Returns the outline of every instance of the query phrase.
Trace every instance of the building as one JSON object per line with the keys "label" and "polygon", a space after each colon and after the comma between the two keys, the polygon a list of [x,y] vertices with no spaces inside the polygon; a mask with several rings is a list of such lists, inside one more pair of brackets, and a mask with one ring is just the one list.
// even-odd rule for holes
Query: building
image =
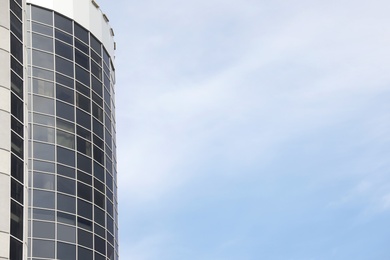
{"label": "building", "polygon": [[0,259],[23,260],[63,259],[96,260],[118,259],[117,177],[116,160],[114,84],[115,80],[113,31],[108,24],[108,19],[94,0],[0,0],[0,213]]}

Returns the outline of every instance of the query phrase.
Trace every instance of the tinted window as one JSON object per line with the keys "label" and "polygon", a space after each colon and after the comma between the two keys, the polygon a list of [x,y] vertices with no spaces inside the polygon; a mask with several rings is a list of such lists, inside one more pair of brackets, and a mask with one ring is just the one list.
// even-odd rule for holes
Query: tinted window
{"label": "tinted window", "polygon": [[55,225],[54,223],[35,221],[33,221],[33,236],[39,238],[45,238],[54,239],[55,237]]}
{"label": "tinted window", "polygon": [[89,36],[88,31],[87,31],[79,25],[76,22],[74,25],[75,29],[75,33],[74,31],[75,36],[87,44],[89,44]]}
{"label": "tinted window", "polygon": [[73,47],[67,44],[60,41],[56,40],[55,44],[56,50],[56,54],[71,60],[73,60]]}
{"label": "tinted window", "polygon": [[56,71],[64,74],[68,76],[73,77],[74,73],[74,67],[73,62],[66,60],[57,56],[56,57]]}
{"label": "tinted window", "polygon": [[53,28],[48,26],[33,22],[32,23],[32,31],[35,32],[36,32],[50,36],[53,36]]}
{"label": "tinted window", "polygon": [[54,241],[51,241],[34,239],[33,241],[32,250],[33,257],[40,257],[45,258],[54,259],[55,255],[54,254],[55,250],[55,246]]}
{"label": "tinted window", "polygon": [[[75,243],[76,241],[76,229],[73,227],[68,226],[64,225],[58,224],[57,229],[57,236],[58,240]],[[73,259],[75,259],[74,257]]]}
{"label": "tinted window", "polygon": [[72,106],[59,101],[57,101],[56,104],[56,108],[57,116],[71,121],[74,121],[74,107]]}
{"label": "tinted window", "polygon": [[78,182],[77,185],[77,193],[78,197],[82,198],[86,200],[91,201],[92,199],[92,191],[91,187],[80,182]]}
{"label": "tinted window", "polygon": [[50,97],[53,97],[54,93],[54,86],[53,82],[37,79],[34,78],[33,81],[33,93]]}
{"label": "tinted window", "polygon": [[54,16],[55,20],[55,27],[56,27],[71,34],[72,34],[73,30],[72,29],[72,21],[69,19],[63,16],[56,13],[55,14]]}
{"label": "tinted window", "polygon": [[91,39],[91,46],[94,51],[98,54],[101,55],[101,45],[99,41],[91,34],[90,41]]}
{"label": "tinted window", "polygon": [[66,244],[66,243],[57,242],[57,259],[66,260],[72,260],[76,259],[76,249],[75,245]]}
{"label": "tinted window", "polygon": [[35,172],[33,174],[33,184],[34,188],[37,188],[50,190],[54,190],[55,184],[55,176],[56,175],[43,173]]}
{"label": "tinted window", "polygon": [[31,12],[32,20],[38,21],[47,24],[52,25],[53,23],[53,19],[52,12],[44,9],[33,6],[31,6]]}
{"label": "tinted window", "polygon": [[54,63],[54,59],[52,54],[46,53],[40,51],[34,50],[32,50],[32,64],[36,66],[45,68],[49,69],[53,69]]}
{"label": "tinted window", "polygon": [[73,104],[74,102],[74,92],[73,90],[66,87],[64,87],[60,85],[56,85],[56,95],[57,99]]}
{"label": "tinted window", "polygon": [[[79,229],[78,230],[78,243],[81,245],[85,246],[89,248],[92,248],[93,244],[93,240],[92,233]],[[87,258],[78,258],[81,259],[89,259]]]}
{"label": "tinted window", "polygon": [[88,219],[92,219],[92,206],[91,204],[79,199],[78,200],[78,215],[84,217]]}
{"label": "tinted window", "polygon": [[34,111],[49,114],[54,114],[54,100],[50,98],[47,98],[33,95],[33,107]]}
{"label": "tinted window", "polygon": [[76,66],[76,79],[82,83],[86,85],[89,85],[90,83],[90,76],[89,72],[85,70],[78,66]]}
{"label": "tinted window", "polygon": [[77,93],[76,96],[76,103],[77,107],[78,107],[88,112],[90,112],[90,99],[81,94]]}
{"label": "tinted window", "polygon": [[54,143],[54,128],[46,127],[37,125],[33,125],[33,139],[36,140],[47,142]]}
{"label": "tinted window", "polygon": [[54,73],[51,71],[46,70],[38,68],[33,67],[33,76],[36,77],[45,79],[53,81],[54,79]]}
{"label": "tinted window", "polygon": [[34,207],[37,207],[54,209],[55,201],[55,193],[47,191],[34,190],[33,193],[33,203]]}
{"label": "tinted window", "polygon": [[53,39],[49,37],[43,36],[38,34],[32,33],[32,47],[35,48],[47,51],[53,52]]}
{"label": "tinted window", "polygon": [[23,207],[15,202],[11,200],[11,234],[17,238],[21,239],[22,241],[23,237]]}
{"label": "tinted window", "polygon": [[89,57],[80,51],[79,50],[75,50],[75,62],[79,65],[88,70],[89,70]]}
{"label": "tinted window", "polygon": [[54,156],[55,154],[54,149],[54,145],[47,144],[35,142],[33,144],[33,152],[34,158],[39,159],[45,160],[54,161]]}
{"label": "tinted window", "polygon": [[73,43],[73,37],[70,35],[57,29],[55,29],[55,38],[56,38],[72,45]]}
{"label": "tinted window", "polygon": [[[72,168],[61,165],[57,165],[57,173],[60,175],[68,177],[75,178],[75,170]],[[62,149],[61,147],[60,149]]]}
{"label": "tinted window", "polygon": [[57,197],[57,209],[63,211],[71,213],[75,213],[76,205],[76,201],[74,197],[69,196],[61,194],[58,194]]}
{"label": "tinted window", "polygon": [[66,178],[59,176],[57,178],[57,189],[58,191],[72,195],[75,195],[75,191],[76,189],[75,184],[75,180],[69,179],[70,178]]}
{"label": "tinted window", "polygon": [[11,179],[11,197],[20,203],[24,204],[23,203],[23,191],[24,187],[19,182],[12,178]]}
{"label": "tinted window", "polygon": [[65,148],[59,147],[57,147],[57,161],[60,163],[62,163],[69,166],[75,166],[75,156],[74,151]]}
{"label": "tinted window", "polygon": [[57,83],[59,83],[72,89],[74,88],[74,82],[73,78],[70,78],[68,77],[57,73],[56,75],[56,79]]}

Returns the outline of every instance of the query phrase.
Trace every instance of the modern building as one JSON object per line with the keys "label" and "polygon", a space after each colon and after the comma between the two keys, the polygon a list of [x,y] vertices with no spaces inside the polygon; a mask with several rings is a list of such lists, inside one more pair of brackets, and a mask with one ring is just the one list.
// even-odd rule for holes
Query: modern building
{"label": "modern building", "polygon": [[61,259],[96,260],[118,259],[118,233],[117,188],[114,85],[115,80],[113,31],[108,23],[108,19],[94,0],[0,0],[0,259],[23,260]]}

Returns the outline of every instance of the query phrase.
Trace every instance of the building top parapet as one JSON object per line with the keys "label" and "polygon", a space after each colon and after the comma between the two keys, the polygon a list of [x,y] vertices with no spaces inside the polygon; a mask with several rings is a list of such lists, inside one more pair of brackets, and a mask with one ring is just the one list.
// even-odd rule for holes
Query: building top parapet
{"label": "building top parapet", "polygon": [[112,59],[114,59],[115,44],[114,37],[114,33],[113,29],[109,26],[109,20],[106,14],[103,13],[99,6],[97,2],[93,0],[28,0],[25,2],[35,5],[49,9],[57,12],[75,21],[88,30],[99,40],[100,40],[108,52]]}

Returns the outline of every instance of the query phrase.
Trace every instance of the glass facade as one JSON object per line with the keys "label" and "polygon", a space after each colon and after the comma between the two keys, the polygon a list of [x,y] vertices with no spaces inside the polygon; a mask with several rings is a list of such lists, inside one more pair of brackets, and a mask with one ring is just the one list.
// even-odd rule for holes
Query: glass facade
{"label": "glass facade", "polygon": [[[33,5],[27,5],[26,19],[27,71],[28,137],[28,259],[33,260],[43,259],[96,260],[118,259],[118,238],[117,185],[114,101],[115,72],[111,57],[101,42],[91,33],[76,22],[56,12]],[[20,157],[23,153],[18,145],[23,137],[23,120],[18,119],[23,116],[23,110],[18,107],[24,103],[16,86],[12,97],[15,114],[15,128],[12,133],[15,145],[12,157],[16,164],[24,159]],[[17,215],[23,205],[18,199],[20,195],[14,194],[13,203]],[[15,67],[21,65],[23,56],[15,52],[13,59],[16,63]],[[16,82],[23,82],[23,72],[21,76],[16,70],[11,70]],[[17,29],[11,41],[16,44],[21,43]],[[15,177],[15,193],[24,181]],[[15,14],[16,26],[23,21]],[[15,229],[15,244],[19,240]]]}
{"label": "glass facade", "polygon": [[24,232],[24,174],[24,140],[25,136],[24,129],[24,106],[25,102],[24,97],[24,66],[23,27],[23,7],[21,1],[9,0],[10,10],[10,38],[11,54],[10,65],[11,91],[10,95],[11,113],[11,167],[11,176],[10,231],[10,253],[9,258],[12,260],[22,260],[23,254]]}

